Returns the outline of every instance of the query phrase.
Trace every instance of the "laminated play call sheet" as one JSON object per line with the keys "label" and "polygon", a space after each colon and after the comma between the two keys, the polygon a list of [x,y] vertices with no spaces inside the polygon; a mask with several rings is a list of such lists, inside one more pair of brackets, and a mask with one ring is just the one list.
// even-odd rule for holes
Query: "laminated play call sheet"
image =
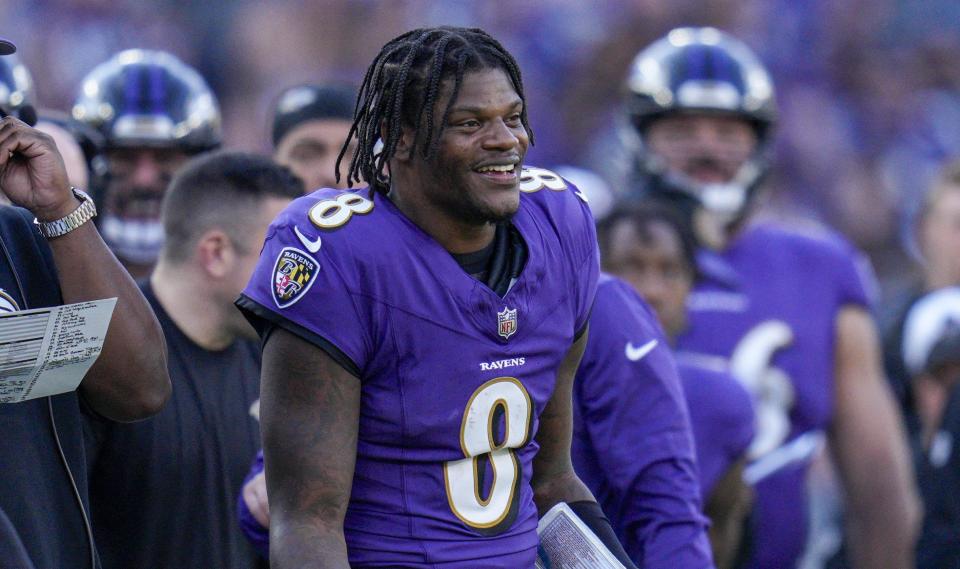
{"label": "laminated play call sheet", "polygon": [[39,309],[0,313],[0,403],[13,403],[75,390],[88,370],[101,352],[110,320],[116,303],[116,298],[112,298]]}

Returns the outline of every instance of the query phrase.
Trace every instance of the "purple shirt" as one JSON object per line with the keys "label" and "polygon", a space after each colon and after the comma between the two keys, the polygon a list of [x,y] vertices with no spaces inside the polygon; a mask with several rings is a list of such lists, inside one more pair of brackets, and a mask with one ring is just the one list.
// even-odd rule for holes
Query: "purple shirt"
{"label": "purple shirt", "polygon": [[753,395],[757,419],[757,436],[752,443],[747,478],[756,480],[757,509],[754,568],[781,569],[794,566],[804,549],[807,523],[805,482],[808,465],[833,413],[835,324],[838,311],[846,305],[869,306],[861,265],[854,250],[839,238],[823,233],[812,235],[759,225],[747,229],[721,254],[702,251],[699,268],[703,277],[688,301],[689,327],[677,340],[678,350],[694,357],[718,357],[728,361],[731,371]]}
{"label": "purple shirt", "polygon": [[398,211],[388,199],[365,190],[341,191],[322,189],[295,201],[269,228],[259,264],[240,302],[242,307],[315,343],[360,378],[362,386],[356,470],[344,528],[350,563],[356,567],[533,567],[537,545],[537,512],[530,483],[540,413],[552,395],[558,367],[590,315],[599,267],[596,238],[589,210],[573,188],[539,189],[526,184],[513,223],[527,245],[528,257],[521,275],[503,299],[466,273],[446,250]]}
{"label": "purple shirt", "polygon": [[597,497],[631,559],[646,569],[698,569],[714,567],[706,532],[707,522],[702,515],[693,442],[684,397],[670,349],[650,309],[628,284],[613,277],[602,274],[590,322],[590,338],[574,386],[574,431],[572,455],[577,473]]}
{"label": "purple shirt", "polygon": [[716,484],[726,473],[733,464],[744,457],[755,435],[755,416],[750,394],[736,379],[726,372],[678,359],[677,366],[689,412],[695,443],[700,485],[704,502],[708,500]]}

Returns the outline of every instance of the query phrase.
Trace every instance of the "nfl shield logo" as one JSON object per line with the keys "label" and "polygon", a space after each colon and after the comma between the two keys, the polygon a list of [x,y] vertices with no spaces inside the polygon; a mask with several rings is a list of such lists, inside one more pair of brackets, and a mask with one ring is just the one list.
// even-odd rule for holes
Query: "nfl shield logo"
{"label": "nfl shield logo", "polygon": [[508,309],[506,306],[503,311],[498,313],[498,331],[499,335],[506,339],[507,339],[517,331],[518,324],[517,321],[517,309]]}

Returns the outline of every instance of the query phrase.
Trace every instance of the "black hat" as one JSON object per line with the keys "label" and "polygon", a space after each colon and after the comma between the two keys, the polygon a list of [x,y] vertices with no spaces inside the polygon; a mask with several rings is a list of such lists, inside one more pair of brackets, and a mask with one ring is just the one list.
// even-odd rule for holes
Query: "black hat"
{"label": "black hat", "polygon": [[918,300],[909,311],[904,326],[903,355],[908,370],[914,375],[935,370],[939,367],[949,364],[960,364],[960,287],[949,287],[931,293]]}
{"label": "black hat", "polygon": [[16,52],[16,46],[11,42],[5,39],[0,38],[0,55],[8,55],[12,54]]}
{"label": "black hat", "polygon": [[291,130],[303,122],[312,120],[335,119],[352,120],[356,99],[356,90],[345,85],[299,85],[285,90],[279,97],[275,106],[272,133],[273,146],[277,146],[282,138]]}

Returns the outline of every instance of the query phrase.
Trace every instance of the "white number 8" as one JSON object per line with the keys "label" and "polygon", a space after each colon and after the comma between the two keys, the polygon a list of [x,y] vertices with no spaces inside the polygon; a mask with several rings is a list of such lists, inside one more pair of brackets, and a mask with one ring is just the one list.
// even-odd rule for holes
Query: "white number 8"
{"label": "white number 8", "polygon": [[346,223],[353,214],[367,214],[374,208],[374,202],[360,195],[352,193],[339,194],[335,199],[320,201],[311,208],[308,215],[312,223],[320,229],[331,229],[339,227]]}
{"label": "white number 8", "polygon": [[549,170],[533,167],[524,167],[521,172],[519,187],[520,191],[531,193],[539,191],[545,187],[554,191],[561,191],[567,189],[567,185],[560,176]]}
{"label": "white number 8", "polygon": [[[444,479],[448,499],[452,512],[467,525],[483,531],[484,535],[493,535],[506,530],[513,520],[508,518],[512,511],[515,515],[519,495],[520,467],[513,449],[527,445],[531,421],[532,405],[529,394],[517,379],[510,377],[500,377],[487,382],[478,388],[468,401],[461,424],[460,441],[465,458],[444,463]],[[480,459],[485,454],[492,466],[493,478],[487,498],[482,497]],[[498,409],[502,411],[505,423],[503,441],[495,441],[495,422]]]}

